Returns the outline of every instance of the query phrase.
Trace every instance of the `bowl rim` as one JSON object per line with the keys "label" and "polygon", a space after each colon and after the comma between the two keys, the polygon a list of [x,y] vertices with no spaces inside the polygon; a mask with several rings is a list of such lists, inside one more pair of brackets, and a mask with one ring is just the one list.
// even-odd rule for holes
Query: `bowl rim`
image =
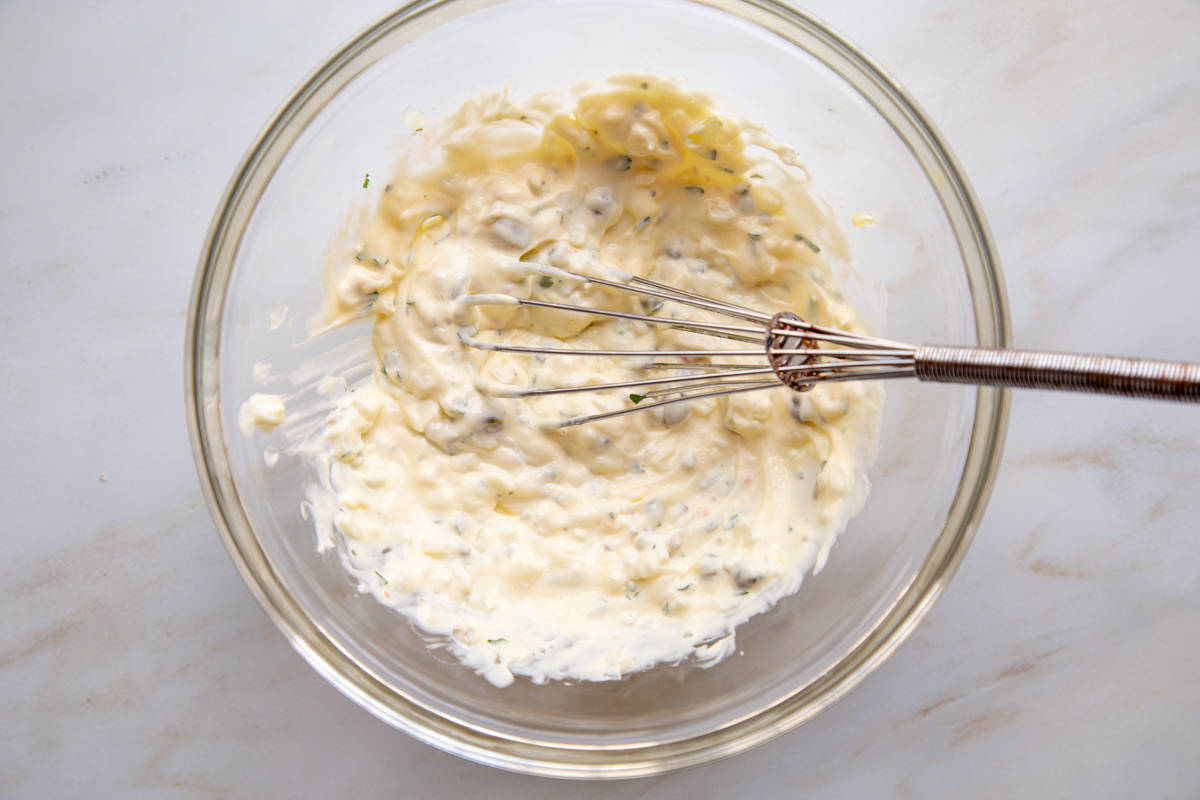
{"label": "bowl rim", "polygon": [[[485,765],[536,775],[577,778],[624,778],[653,775],[738,754],[797,727],[837,701],[879,667],[913,631],[952,578],[973,538],[994,483],[1007,426],[1009,399],[1007,390],[979,387],[968,450],[958,488],[939,536],[918,571],[873,629],[823,675],[749,716],[705,733],[674,741],[585,747],[512,738],[443,716],[392,690],[342,651],[291,597],[260,547],[242,507],[224,446],[216,366],[225,296],[241,238],[263,191],[294,141],[330,98],[377,59],[383,40],[402,26],[428,21],[430,13],[457,6],[461,15],[508,0],[416,0],[390,13],[354,37],[311,73],[277,110],[241,160],[223,194],[206,235],[190,297],[185,348],[185,397],[189,436],[205,500],[229,556],[258,603],[308,664],[343,694],[386,723],[434,747]],[[938,193],[964,257],[979,345],[1005,348],[1009,343],[1009,319],[1004,284],[991,236],[974,193],[940,133],[904,89],[861,51],[812,15],[775,0],[683,0],[732,14],[772,32],[819,59],[860,92],[909,144]]]}

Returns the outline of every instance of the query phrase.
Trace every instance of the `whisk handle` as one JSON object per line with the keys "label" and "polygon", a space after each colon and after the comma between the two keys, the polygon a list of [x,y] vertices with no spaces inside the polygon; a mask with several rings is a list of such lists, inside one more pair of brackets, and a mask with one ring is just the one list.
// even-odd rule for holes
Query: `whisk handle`
{"label": "whisk handle", "polygon": [[921,346],[915,352],[915,376],[922,381],[1025,388],[1052,389],[1196,403],[1200,402],[1200,364],[1146,359],[1035,351],[944,346]]}

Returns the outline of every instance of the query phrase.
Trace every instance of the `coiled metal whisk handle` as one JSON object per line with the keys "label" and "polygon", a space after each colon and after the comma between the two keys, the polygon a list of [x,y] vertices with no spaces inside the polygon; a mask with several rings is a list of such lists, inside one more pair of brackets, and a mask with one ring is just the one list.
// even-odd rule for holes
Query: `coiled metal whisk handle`
{"label": "coiled metal whisk handle", "polygon": [[951,346],[918,346],[914,355],[914,376],[923,381],[1059,390],[1187,402],[1200,402],[1200,364],[1133,358],[1021,350],[976,348]]}

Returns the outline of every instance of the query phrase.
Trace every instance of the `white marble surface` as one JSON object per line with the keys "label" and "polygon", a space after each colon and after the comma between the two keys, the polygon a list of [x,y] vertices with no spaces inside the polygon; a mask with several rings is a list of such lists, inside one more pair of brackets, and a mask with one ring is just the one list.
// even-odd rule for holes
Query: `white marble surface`
{"label": "white marble surface", "polygon": [[[1,394],[0,504],[7,522],[0,584],[0,795],[7,798],[184,796],[665,797],[1197,797],[1200,786],[1195,730],[1200,704],[1200,409],[1071,396],[1016,396],[1005,462],[985,521],[954,584],[908,643],[850,697],[797,731],[736,759],[667,776],[615,785],[574,785],[502,773],[449,757],[394,732],[340,696],[294,654],[241,585],[208,518],[192,467],[184,421],[181,371],[187,294],[209,216],[234,165],[272,108],[332,48],[387,8],[388,0],[61,1],[0,4],[0,137],[5,167],[0,189],[2,355],[9,388]],[[810,7],[866,49],[918,97],[954,146],[983,201],[1006,268],[1016,344],[1200,358],[1200,8],[1194,0],[1005,2],[821,0]]]}

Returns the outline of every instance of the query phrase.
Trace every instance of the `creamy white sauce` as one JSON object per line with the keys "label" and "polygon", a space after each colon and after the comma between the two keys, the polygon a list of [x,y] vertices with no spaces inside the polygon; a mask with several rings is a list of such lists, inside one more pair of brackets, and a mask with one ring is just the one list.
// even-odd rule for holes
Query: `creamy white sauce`
{"label": "creamy white sauce", "polygon": [[239,428],[244,436],[251,436],[257,428],[268,433],[282,423],[285,415],[285,403],[281,396],[273,394],[255,393],[250,396],[242,405],[239,411]]}
{"label": "creamy white sauce", "polygon": [[[538,683],[549,679],[603,680],[691,657],[710,664],[732,652],[734,627],[798,589],[806,572],[820,570],[835,540],[865,500],[883,393],[871,384],[827,383],[802,396],[784,388],[698,401],[563,430],[543,423],[630,405],[628,393],[585,393],[520,399],[503,396],[525,388],[645,378],[646,359],[523,355],[467,347],[463,340],[608,349],[742,346],[662,326],[515,306],[503,298],[529,297],[667,317],[702,318],[704,313],[572,280],[563,270],[620,280],[636,275],[763,310],[791,309],[813,321],[857,331],[860,323],[835,284],[828,260],[845,256],[845,241],[794,155],[708,100],[656,78],[621,77],[600,90],[541,95],[518,105],[502,94],[480,98],[425,130],[390,182],[353,258],[331,284],[329,318],[336,322],[371,314],[376,365],[370,378],[352,387],[324,383],[322,394],[339,396],[324,431],[328,486],[309,491],[311,510],[332,493],[333,508],[315,512],[324,543],[335,541],[360,589],[406,615],[424,631],[446,636],[451,653],[501,687],[520,674]],[[243,425],[278,425],[284,405],[257,394],[243,407]]]}
{"label": "creamy white sauce", "polygon": [[255,382],[259,384],[267,384],[272,382],[276,377],[272,375],[271,368],[271,363],[264,361],[260,361],[253,364],[252,373]]}

